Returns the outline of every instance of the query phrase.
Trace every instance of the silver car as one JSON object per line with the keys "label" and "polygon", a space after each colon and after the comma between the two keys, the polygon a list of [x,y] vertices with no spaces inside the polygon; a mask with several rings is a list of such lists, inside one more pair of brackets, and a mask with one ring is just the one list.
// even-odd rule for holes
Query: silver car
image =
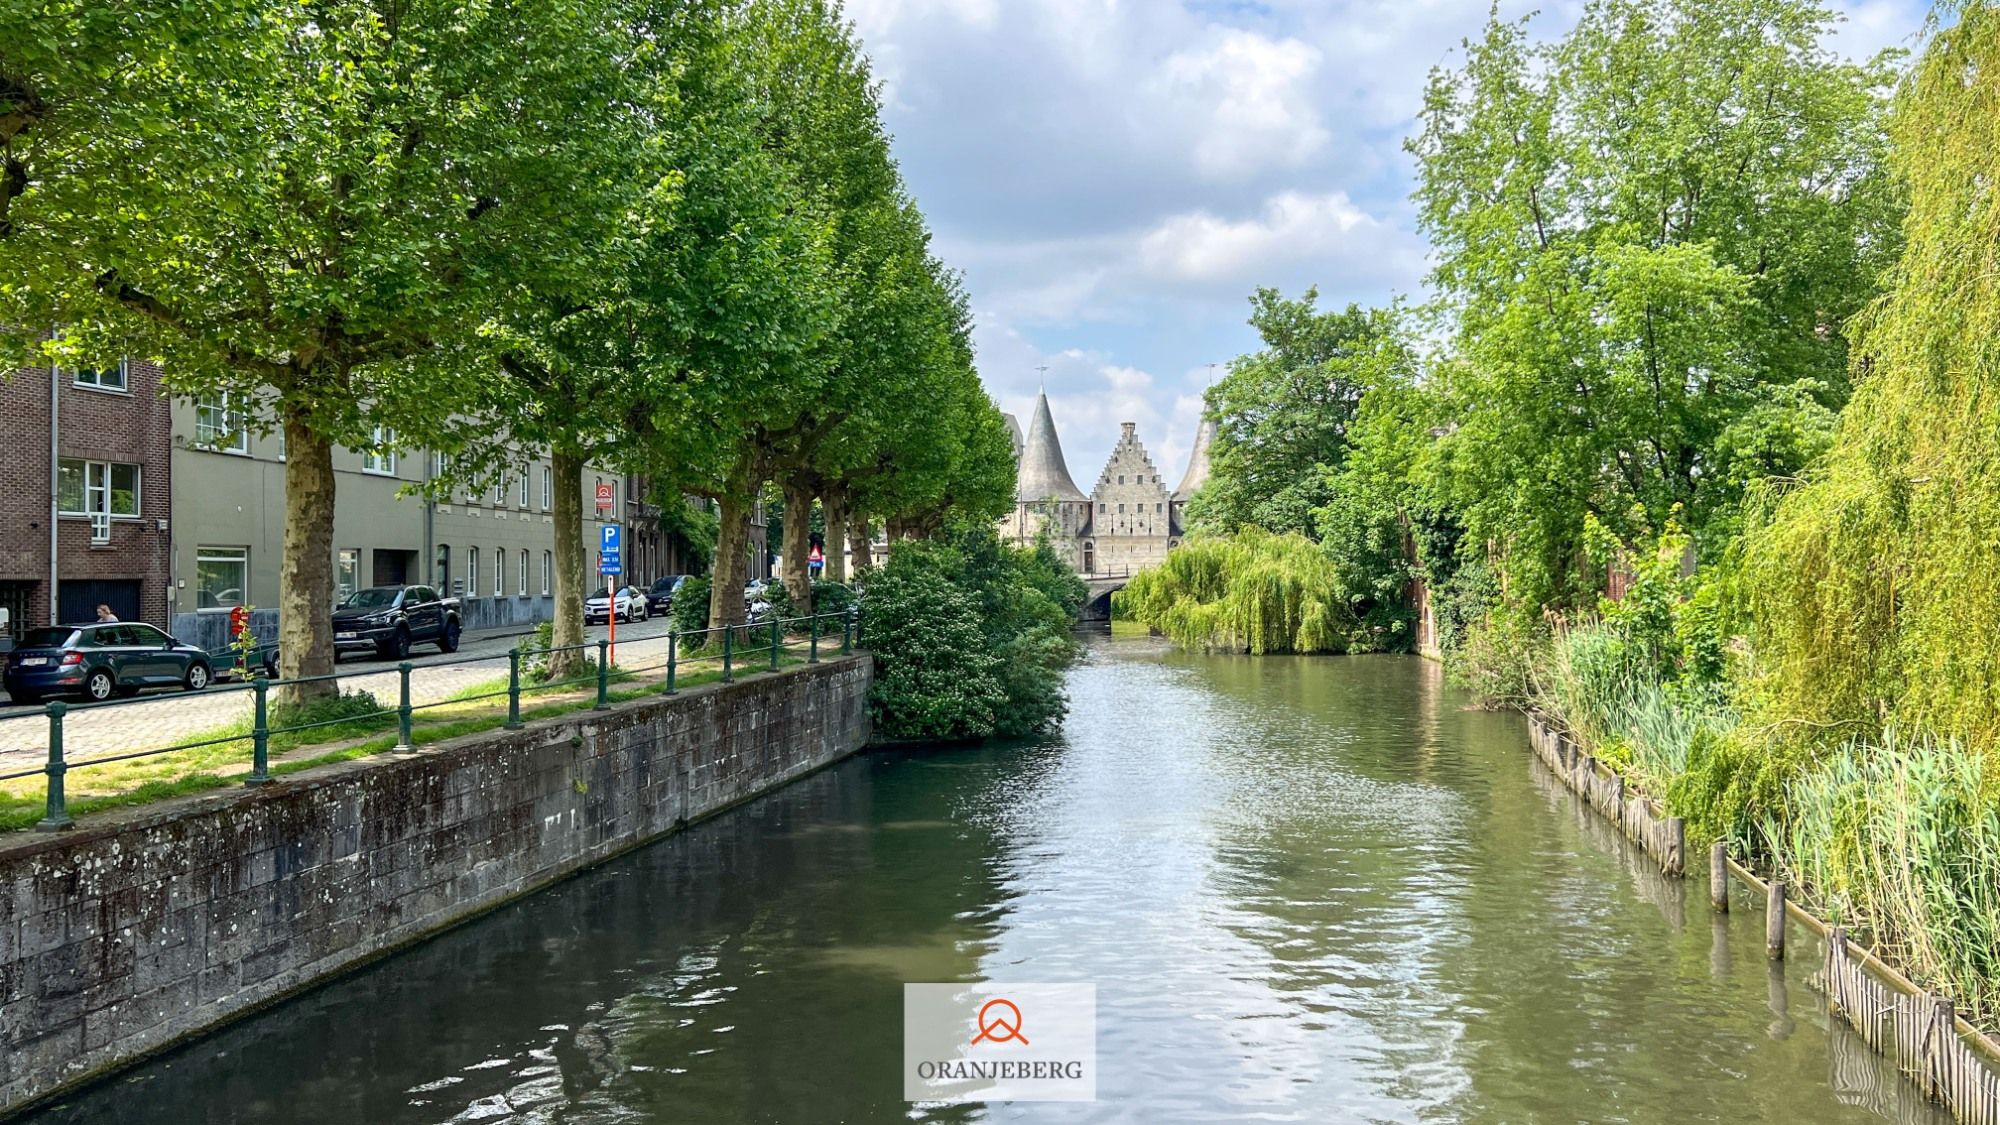
{"label": "silver car", "polygon": [[622,586],[614,593],[602,587],[586,601],[584,616],[586,624],[606,623],[614,612],[619,620],[627,622],[644,621],[649,617],[647,595],[635,586]]}

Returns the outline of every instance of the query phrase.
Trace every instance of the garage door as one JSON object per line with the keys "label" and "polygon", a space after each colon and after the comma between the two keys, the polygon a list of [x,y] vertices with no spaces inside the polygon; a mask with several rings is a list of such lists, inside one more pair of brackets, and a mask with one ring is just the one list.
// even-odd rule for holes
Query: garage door
{"label": "garage door", "polygon": [[116,616],[125,621],[142,620],[140,605],[141,582],[135,580],[62,580],[58,588],[59,622],[63,624],[87,623],[96,620],[96,607],[101,604],[108,605]]}

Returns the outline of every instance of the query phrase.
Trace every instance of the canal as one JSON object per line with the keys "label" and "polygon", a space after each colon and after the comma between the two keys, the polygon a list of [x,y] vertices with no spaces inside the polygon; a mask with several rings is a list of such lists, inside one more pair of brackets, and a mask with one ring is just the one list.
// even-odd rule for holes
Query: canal
{"label": "canal", "polygon": [[[1821,1010],[1809,944],[1775,973],[1762,956],[1760,914],[1710,915],[1703,887],[1666,880],[1532,764],[1520,717],[1469,710],[1430,664],[1411,658],[1229,658],[1176,654],[1150,640],[1098,639],[1072,681],[1072,712],[1061,735],[1030,744],[862,756],[173,1052],[35,1115],[38,1125],[246,1123],[1087,1121],[1544,1122],[1946,1121]],[[914,1107],[900,1100],[902,983],[980,979],[1096,983],[1100,1069],[1096,1104]]]}

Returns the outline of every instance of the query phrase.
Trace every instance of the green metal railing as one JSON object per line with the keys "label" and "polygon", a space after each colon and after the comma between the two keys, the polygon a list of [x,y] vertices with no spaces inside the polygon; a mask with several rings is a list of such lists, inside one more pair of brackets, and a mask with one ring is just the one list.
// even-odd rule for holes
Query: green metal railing
{"label": "green metal railing", "polygon": [[[260,676],[246,683],[211,688],[209,694],[252,693],[251,730],[70,762],[64,750],[65,724],[80,713],[170,701],[184,696],[150,696],[88,704],[47,703],[42,710],[48,721],[46,762],[34,768],[0,774],[0,783],[45,774],[47,787],[44,815],[35,827],[46,832],[71,827],[75,822],[67,808],[66,777],[72,770],[246,741],[251,743],[251,767],[242,784],[257,787],[271,783],[270,752],[272,737],[331,727],[393,722],[398,753],[415,749],[417,712],[505,697],[507,706],[501,729],[516,730],[523,728],[522,697],[581,687],[593,687],[592,710],[609,709],[614,675],[622,681],[663,671],[660,694],[678,695],[681,677],[694,664],[718,669],[720,682],[730,683],[747,671],[740,657],[760,646],[767,649],[767,672],[780,671],[783,654],[802,638],[806,664],[819,663],[822,629],[838,618],[841,631],[840,654],[850,654],[860,643],[859,611],[853,606],[843,612],[763,620],[686,632],[668,631],[665,661],[633,665],[612,665],[607,639],[577,645],[511,649],[503,656],[488,654],[437,660],[419,666],[407,661],[396,664],[397,692],[395,706],[314,721],[272,725],[271,689],[382,674],[380,669],[275,680]],[[506,687],[418,704],[412,700],[412,674],[420,669],[500,662],[506,661]],[[562,653],[591,653],[588,670],[556,679],[525,683],[526,661],[547,661]]]}

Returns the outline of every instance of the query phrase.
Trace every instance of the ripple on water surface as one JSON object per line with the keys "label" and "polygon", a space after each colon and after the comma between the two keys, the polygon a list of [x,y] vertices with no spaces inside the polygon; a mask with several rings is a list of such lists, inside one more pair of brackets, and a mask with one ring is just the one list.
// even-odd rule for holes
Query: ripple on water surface
{"label": "ripple on water surface", "polygon": [[[1812,951],[1773,971],[1762,958],[1759,915],[1713,919],[1685,884],[1665,880],[1530,764],[1519,719],[1469,710],[1425,662],[1400,658],[1253,658],[1179,655],[1144,640],[1100,642],[1072,678],[1072,709],[1061,736],[1019,745],[868,756],[839,766],[198,1042],[40,1115],[38,1123],[155,1122],[303,1123],[843,1121],[1683,1122],[1945,1120],[1824,1015],[1803,980]],[[1098,1103],[915,1108],[899,1100],[902,983],[978,979],[1095,982],[1100,999]]]}

